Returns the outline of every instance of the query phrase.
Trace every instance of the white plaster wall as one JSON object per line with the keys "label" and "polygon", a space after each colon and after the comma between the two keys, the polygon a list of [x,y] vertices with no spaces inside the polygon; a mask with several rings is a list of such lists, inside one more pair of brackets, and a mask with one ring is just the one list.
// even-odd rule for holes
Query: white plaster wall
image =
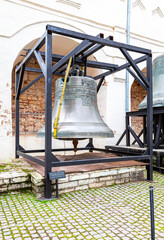
{"label": "white plaster wall", "polygon": [[[126,42],[126,1],[122,0],[117,0],[113,1],[109,0],[76,0],[72,1],[44,0],[36,1],[38,0],[0,0],[0,7],[1,11],[0,20],[0,104],[0,144],[2,153],[0,157],[0,161],[7,161],[14,156],[14,139],[11,135],[11,74],[14,62],[23,47],[33,40],[38,38],[44,33],[46,24],[51,24],[81,32],[96,35],[101,32],[106,36],[113,35],[115,41]],[[131,10],[131,44],[151,49],[153,53],[153,58],[164,51],[164,35],[163,31],[164,17],[164,0],[143,0],[139,1],[133,0]],[[115,144],[115,143],[124,129],[125,123],[125,71],[106,77],[106,86],[103,86],[98,96],[100,112],[104,119],[115,134],[115,138],[101,141],[95,140],[96,144],[99,146],[107,144]],[[115,49],[106,47],[95,54],[97,60],[105,62],[105,61],[117,64],[123,64],[125,61],[119,51]],[[23,143],[28,148],[29,142],[33,141],[37,146],[37,141],[24,138]],[[134,79],[130,77],[130,85]],[[38,140],[39,144],[45,145],[42,143]],[[58,142],[57,146],[63,144]],[[142,69],[146,66],[141,65]],[[134,56],[139,57],[136,53]]]}

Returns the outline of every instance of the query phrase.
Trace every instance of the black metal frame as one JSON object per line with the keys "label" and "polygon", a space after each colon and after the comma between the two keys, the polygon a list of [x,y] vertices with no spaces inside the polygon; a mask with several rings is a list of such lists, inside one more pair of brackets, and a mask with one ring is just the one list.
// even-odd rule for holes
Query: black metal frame
{"label": "black metal frame", "polygon": [[[164,107],[156,107],[154,108],[153,109],[153,131],[154,135],[153,140],[153,149],[155,149],[160,148],[161,144],[164,144],[164,124],[161,123],[163,123],[164,115]],[[135,116],[142,117],[143,119],[143,128],[139,134],[134,136],[135,139],[132,144],[133,146],[136,142],[141,146],[139,147],[143,147],[146,146],[147,142],[147,139],[146,134],[147,130],[146,121],[147,123],[146,109],[141,109],[143,110],[128,112],[126,114],[126,118],[128,119],[127,121],[129,122],[129,118]],[[128,136],[127,139],[126,143],[128,147],[130,144],[130,136]],[[143,134],[143,142],[141,142],[140,138]],[[129,129],[129,125],[128,125],[125,127]],[[125,135],[124,133],[123,135]],[[120,141],[119,142],[120,144]],[[117,144],[118,146],[118,143]]]}
{"label": "black metal frame", "polygon": [[[67,166],[83,164],[88,164],[110,162],[137,160],[144,160],[149,162],[147,170],[147,180],[153,180],[152,135],[152,56],[150,50],[122,43],[114,41],[112,37],[104,39],[102,33],[97,36],[93,36],[65,29],[54,26],[48,25],[46,27],[46,31],[32,49],[28,52],[26,56],[16,69],[16,113],[16,130],[15,139],[16,143],[15,154],[16,158],[21,156],[45,167],[45,198],[51,198],[51,181],[48,174],[52,171],[52,167]],[[143,154],[139,154],[135,156],[132,153],[131,156],[110,158],[76,160],[64,162],[60,162],[52,152],[63,151],[72,151],[74,148],[64,149],[52,149],[52,136],[51,132],[52,110],[52,74],[58,74],[62,75],[68,61],[71,56],[73,56],[75,61],[80,65],[85,67],[85,74],[88,67],[98,68],[107,70],[106,72],[94,77],[95,80],[100,79],[98,84],[97,91],[99,91],[105,77],[111,74],[115,73],[124,69],[128,69],[129,71],[146,90],[147,92],[148,105],[147,112],[147,151]],[[19,143],[19,99],[20,95],[40,79],[43,75],[45,78],[45,149],[37,150],[26,150],[21,147]],[[113,64],[91,61],[87,59],[90,55],[94,53],[105,46],[117,48],[121,51],[127,61],[128,62],[120,66]],[[52,54],[52,34],[56,34],[81,40],[83,41],[65,56],[54,54]],[[42,72],[43,73],[27,86],[23,90],[22,87],[23,77],[24,71]],[[93,146],[93,140],[89,138],[89,144],[85,147],[76,150],[103,151],[111,152],[104,149],[98,149]],[[34,56],[40,65],[40,69],[28,68],[25,66]],[[147,67],[147,78],[143,76],[142,72],[137,65],[138,63],[146,61]],[[30,155],[27,153],[36,153],[45,152],[45,161],[36,157]],[[128,51],[140,53],[144,55],[134,60],[131,57]],[[44,44],[45,46],[45,53],[39,51]],[[52,66],[53,61],[57,62]],[[132,67],[134,71],[129,68]],[[45,63],[43,60],[45,57]]]}
{"label": "black metal frame", "polygon": [[[142,109],[138,111],[127,112],[126,115],[126,128],[116,144],[117,147],[121,142],[125,135],[126,137],[126,146],[134,145],[136,142],[142,148],[146,147],[147,145],[147,111],[146,109]],[[164,169],[162,163],[162,159],[164,155],[163,148],[164,150],[164,125],[163,121],[164,117],[164,107],[160,106],[162,107],[154,107],[153,110],[153,133],[152,137],[153,145],[153,153],[156,157],[156,165],[154,165],[154,168],[158,170],[160,172]],[[137,116],[143,118],[143,128],[138,135],[132,129],[129,124],[130,120],[130,117],[134,117]],[[134,138],[134,140],[131,144],[130,139],[130,132]],[[143,141],[139,140],[142,135],[143,137]],[[125,152],[129,153],[128,152],[127,148]]]}

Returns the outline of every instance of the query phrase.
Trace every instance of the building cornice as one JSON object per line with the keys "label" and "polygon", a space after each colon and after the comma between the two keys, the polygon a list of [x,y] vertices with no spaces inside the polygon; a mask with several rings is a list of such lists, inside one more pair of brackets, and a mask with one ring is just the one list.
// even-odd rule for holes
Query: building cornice
{"label": "building cornice", "polygon": [[[48,13],[57,17],[59,17],[66,20],[75,21],[88,26],[93,27],[101,32],[104,31],[108,31],[113,32],[113,34],[117,33],[125,34],[126,29],[119,26],[113,26],[107,25],[91,20],[87,19],[74,15],[57,10],[53,8],[48,7],[32,1],[28,0],[4,0],[2,1],[10,2],[14,4],[21,5],[25,7],[28,7],[39,11]],[[138,34],[131,32],[131,38],[134,39],[140,40],[146,43],[149,43],[157,46],[162,47],[164,46],[164,42],[160,41],[156,39],[155,40],[148,37],[142,36]],[[24,28],[37,23],[44,23],[41,21],[39,22],[35,22],[25,26],[17,31],[12,35],[10,36],[6,36],[0,35],[0,37],[10,38],[10,37],[14,36],[18,32]],[[52,22],[50,21],[46,20],[48,21],[46,22]],[[65,22],[64,20],[63,23]]]}
{"label": "building cornice", "polygon": [[52,15],[53,15],[67,19],[71,20],[75,20],[77,22],[88,25],[95,28],[104,30],[106,31],[113,30],[113,27],[107,24],[100,23],[93,20],[81,17],[74,14],[70,14],[70,13],[59,10],[52,7],[49,7],[32,1],[26,0],[4,0],[4,1],[13,3],[14,4],[21,5],[25,7],[30,7],[28,8],[34,9],[39,11],[48,13]]}

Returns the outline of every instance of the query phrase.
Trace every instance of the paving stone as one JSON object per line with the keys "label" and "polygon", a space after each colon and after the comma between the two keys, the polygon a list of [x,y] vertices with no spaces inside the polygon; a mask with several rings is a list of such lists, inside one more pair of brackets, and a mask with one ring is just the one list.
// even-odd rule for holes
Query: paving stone
{"label": "paving stone", "polygon": [[[156,239],[160,240],[164,239],[164,231],[163,227],[164,217],[164,207],[163,209],[164,196],[164,175],[154,173],[155,181],[154,183],[145,182],[131,183],[120,185],[113,185],[109,187],[104,187],[97,189],[90,189],[64,194],[58,199],[54,201],[44,202],[38,202],[31,193],[27,192],[12,195],[0,196],[0,217],[1,221],[0,232],[0,239],[34,239],[32,240],[42,239],[46,240],[50,239],[54,240],[63,239],[99,239],[97,240],[106,239],[104,240],[113,239],[115,240],[120,239],[126,240],[135,239],[150,239],[150,223],[149,200],[149,186],[152,185],[156,188],[154,189],[155,209],[156,231]],[[42,179],[38,180],[37,184],[42,184]],[[120,175],[119,181],[121,181],[121,176],[125,174],[122,172]],[[111,179],[105,179],[110,182]],[[8,235],[13,234],[13,237]],[[80,182],[82,180],[76,180]]]}

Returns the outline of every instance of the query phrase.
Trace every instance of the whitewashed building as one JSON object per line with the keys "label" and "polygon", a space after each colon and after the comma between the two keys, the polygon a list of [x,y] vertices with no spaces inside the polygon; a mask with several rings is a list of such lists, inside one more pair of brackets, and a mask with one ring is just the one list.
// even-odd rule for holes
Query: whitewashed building
{"label": "whitewashed building", "polygon": [[[96,36],[98,33],[103,33],[105,37],[112,35],[115,41],[126,43],[127,2],[127,0],[38,0],[1,0],[0,3],[0,147],[1,151],[0,160],[2,162],[11,160],[14,156],[14,132],[13,128],[14,116],[14,68],[24,57],[26,53],[26,49],[30,49],[41,36],[44,32],[47,24],[53,25],[92,35]],[[152,51],[153,59],[164,52],[164,0],[131,0],[130,25],[130,44],[153,50]],[[123,71],[105,78],[105,82],[98,96],[98,103],[101,115],[105,121],[114,132],[115,137],[110,139],[96,140],[96,145],[114,144],[125,129],[125,71]],[[98,61],[109,62],[115,64],[121,64],[125,62],[124,58],[119,50],[104,47],[90,58]],[[53,53],[66,54],[78,43],[74,40],[58,36],[53,39]],[[31,134],[27,132],[21,135],[21,145],[27,149],[44,148],[44,139],[37,138],[36,134]],[[41,91],[40,98],[35,99],[36,95],[34,88],[32,93],[21,100],[25,102],[24,106],[28,105],[28,101],[33,101],[34,105],[39,101],[42,101]],[[63,142],[53,140],[54,145],[63,146]],[[130,77],[130,92],[134,79]],[[22,112],[28,114],[28,110],[32,114],[27,106],[27,112],[24,108]],[[90,70],[88,75],[95,75],[94,71]],[[27,75],[27,81],[31,80],[33,76]],[[28,125],[29,119],[25,118],[26,125]],[[141,63],[141,69],[146,68]],[[66,145],[71,144],[67,142]]]}

